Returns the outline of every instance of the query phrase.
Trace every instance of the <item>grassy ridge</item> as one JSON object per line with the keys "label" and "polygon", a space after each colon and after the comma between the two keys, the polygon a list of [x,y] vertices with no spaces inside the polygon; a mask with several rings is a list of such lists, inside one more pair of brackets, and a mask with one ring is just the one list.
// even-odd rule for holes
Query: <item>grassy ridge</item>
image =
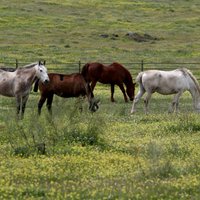
{"label": "grassy ridge", "polygon": [[[37,115],[38,94],[32,93],[28,102],[24,120],[15,122],[15,100],[1,96],[0,105],[0,199],[143,199],[199,199],[199,174],[200,170],[198,161],[200,149],[199,141],[200,137],[199,115],[193,112],[192,101],[189,93],[185,93],[180,100],[180,113],[169,115],[167,111],[171,98],[167,96],[153,95],[150,105],[150,115],[144,115],[142,101],[138,105],[138,112],[134,115],[130,115],[131,103],[125,104],[121,92],[116,88],[116,103],[112,104],[110,100],[110,87],[97,85],[95,96],[101,99],[101,103],[99,111],[93,114],[89,113],[87,102],[83,101],[83,113],[78,112],[76,99],[63,99],[55,97],[53,105],[53,117],[49,116],[44,106],[40,119]],[[61,62],[94,61],[111,62],[116,61],[124,63],[139,61],[143,59],[147,61],[170,61],[199,62],[199,19],[200,5],[198,0],[154,1],[89,1],[57,1],[53,0],[39,1],[35,0],[27,1],[9,1],[2,0],[0,4],[0,62],[5,64],[18,59],[22,62],[31,62],[41,58],[46,59],[50,66],[55,67],[52,63]],[[130,31],[142,34],[147,33],[158,38],[158,40],[139,43],[125,36]],[[100,37],[101,34],[108,34],[107,38]],[[46,149],[41,149],[40,144],[44,144]],[[118,38],[112,35],[118,33]]]}
{"label": "grassy ridge", "polygon": [[[84,62],[95,60],[106,62],[111,62],[115,60],[122,62],[132,62],[144,59],[146,61],[178,61],[198,62],[199,54],[198,50],[199,42],[199,3],[197,0],[191,1],[183,0],[185,1],[133,1],[111,1],[107,2],[103,1],[59,1],[58,3],[54,1],[19,1],[10,1],[9,4],[5,1],[1,1],[1,12],[0,16],[1,22],[1,28],[0,33],[3,37],[0,38],[2,52],[1,59],[35,60],[39,58],[43,58],[49,61],[58,61],[62,62],[82,60]],[[125,35],[130,31],[142,34],[147,33],[160,39],[155,42],[147,42],[139,43],[129,39]],[[108,34],[109,38],[101,38],[100,34]],[[119,37],[113,39],[111,34],[117,34]]]}

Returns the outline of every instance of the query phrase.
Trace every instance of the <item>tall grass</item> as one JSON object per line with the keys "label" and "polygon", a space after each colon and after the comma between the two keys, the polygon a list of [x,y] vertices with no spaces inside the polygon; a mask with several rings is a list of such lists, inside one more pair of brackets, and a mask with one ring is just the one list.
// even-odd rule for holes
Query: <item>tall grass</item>
{"label": "tall grass", "polygon": [[94,145],[99,146],[97,145],[104,146],[103,138],[102,136],[106,129],[106,123],[101,115],[96,115],[90,112],[88,108],[87,103],[82,102],[83,106],[83,111],[80,110],[76,100],[75,101],[71,100],[72,106],[66,105],[62,106],[55,106],[53,112],[52,117],[44,107],[42,115],[39,118],[36,112],[32,112],[32,115],[26,115],[24,120],[6,120],[5,131],[5,135],[6,141],[10,143],[11,149],[11,153],[18,154],[23,156],[27,156],[35,154],[35,153],[52,154],[52,152],[56,153],[57,146],[65,146],[75,144],[79,144],[83,146]]}

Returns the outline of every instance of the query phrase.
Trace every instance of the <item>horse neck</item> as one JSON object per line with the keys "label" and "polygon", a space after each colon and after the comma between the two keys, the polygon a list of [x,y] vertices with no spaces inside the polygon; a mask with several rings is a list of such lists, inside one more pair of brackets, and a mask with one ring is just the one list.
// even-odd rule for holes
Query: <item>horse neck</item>
{"label": "horse neck", "polygon": [[190,78],[188,82],[189,84],[189,92],[191,93],[193,100],[195,108],[196,108],[200,109],[199,107],[200,99],[200,88],[198,83],[196,79],[192,76],[191,75],[190,73],[189,76]]}
{"label": "horse neck", "polygon": [[28,84],[29,82],[31,86],[37,79],[36,75],[36,71],[35,67],[31,67],[29,68],[25,68],[19,69],[15,72],[18,74],[25,80],[26,80]]}
{"label": "horse neck", "polygon": [[126,79],[125,77],[124,83],[127,89],[128,88],[133,87],[133,82],[132,78],[130,74],[126,74]]}

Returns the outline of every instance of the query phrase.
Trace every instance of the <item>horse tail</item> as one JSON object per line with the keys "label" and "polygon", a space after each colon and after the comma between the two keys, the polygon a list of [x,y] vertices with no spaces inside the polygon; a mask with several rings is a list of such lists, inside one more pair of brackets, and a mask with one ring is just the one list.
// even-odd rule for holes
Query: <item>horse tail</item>
{"label": "horse tail", "polygon": [[140,72],[137,76],[136,78],[136,82],[139,83],[140,87],[144,90],[145,90],[142,82],[142,77],[144,72]]}
{"label": "horse tail", "polygon": [[39,80],[38,78],[35,82],[33,91],[36,92],[38,91]]}
{"label": "horse tail", "polygon": [[84,78],[86,82],[89,82],[88,73],[88,69],[90,64],[88,63],[86,63],[83,67],[81,71],[81,73]]}

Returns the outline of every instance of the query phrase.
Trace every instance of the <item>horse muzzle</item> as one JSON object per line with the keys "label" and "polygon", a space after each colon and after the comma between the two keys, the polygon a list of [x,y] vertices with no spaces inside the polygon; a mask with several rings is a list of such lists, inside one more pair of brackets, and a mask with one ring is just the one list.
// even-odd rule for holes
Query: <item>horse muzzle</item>
{"label": "horse muzzle", "polygon": [[97,104],[99,104],[99,100],[93,99],[92,99],[90,103],[89,109],[91,112],[95,112],[99,109],[99,105]]}
{"label": "horse muzzle", "polygon": [[130,98],[129,98],[131,102],[132,100],[133,102],[134,98]]}
{"label": "horse muzzle", "polygon": [[42,83],[47,84],[49,83],[49,79],[47,79]]}

